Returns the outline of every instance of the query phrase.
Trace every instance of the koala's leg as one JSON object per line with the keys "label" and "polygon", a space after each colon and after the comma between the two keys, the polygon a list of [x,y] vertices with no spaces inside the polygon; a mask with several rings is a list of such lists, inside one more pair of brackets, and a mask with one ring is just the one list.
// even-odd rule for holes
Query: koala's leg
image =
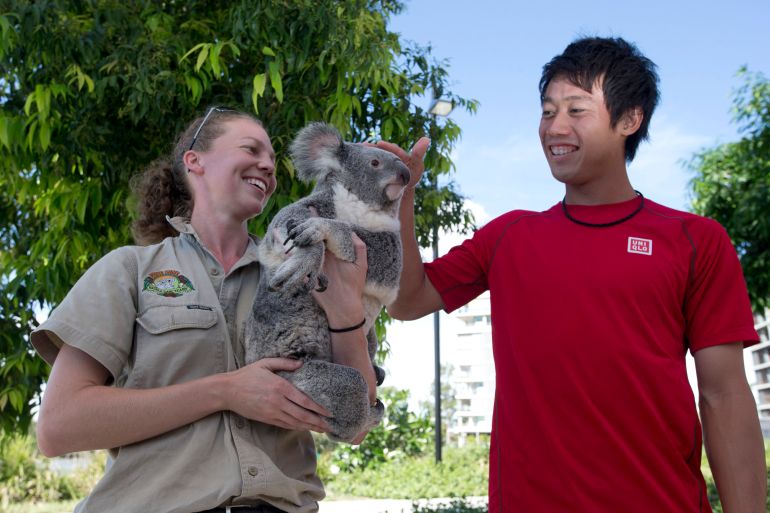
{"label": "koala's leg", "polygon": [[[269,289],[274,291],[279,289],[290,290],[297,290],[303,288],[307,290],[314,289],[319,282],[319,276],[324,258],[324,248],[323,243],[304,247],[295,247],[287,260],[282,263],[276,270],[269,282]],[[324,288],[326,282],[323,278],[320,283]]]}
{"label": "koala's leg", "polygon": [[349,262],[355,261],[355,250],[352,240],[352,228],[350,224],[338,220],[319,217],[312,217],[295,226],[288,231],[288,239],[292,241],[295,247],[302,247],[325,242],[326,248],[339,258]]}
{"label": "koala's leg", "polygon": [[[316,402],[331,412],[333,416],[327,420],[331,428],[328,435],[332,440],[350,442],[365,429],[370,428],[378,423],[382,417],[382,404],[378,401],[380,413],[376,419],[376,408],[369,405],[367,385],[362,375],[354,368],[318,360],[308,360],[296,371],[279,373]],[[375,416],[371,410],[375,410]]]}

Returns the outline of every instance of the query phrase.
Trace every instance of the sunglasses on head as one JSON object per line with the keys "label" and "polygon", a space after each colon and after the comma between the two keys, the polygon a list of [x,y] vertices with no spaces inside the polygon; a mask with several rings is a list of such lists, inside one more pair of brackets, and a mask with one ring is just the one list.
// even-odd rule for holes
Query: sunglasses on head
{"label": "sunglasses on head", "polygon": [[236,112],[232,109],[225,108],[219,107],[210,107],[206,113],[202,121],[195,132],[188,150],[192,150],[203,127],[206,123],[210,116],[215,112]]}

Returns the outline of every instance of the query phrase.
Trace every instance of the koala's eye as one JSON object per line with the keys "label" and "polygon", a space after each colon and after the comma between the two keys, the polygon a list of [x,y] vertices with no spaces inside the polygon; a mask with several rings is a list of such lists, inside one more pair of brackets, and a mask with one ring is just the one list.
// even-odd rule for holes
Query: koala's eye
{"label": "koala's eye", "polygon": [[380,163],[380,161],[376,159],[373,159],[371,162],[371,166],[377,168],[375,167],[379,167]]}

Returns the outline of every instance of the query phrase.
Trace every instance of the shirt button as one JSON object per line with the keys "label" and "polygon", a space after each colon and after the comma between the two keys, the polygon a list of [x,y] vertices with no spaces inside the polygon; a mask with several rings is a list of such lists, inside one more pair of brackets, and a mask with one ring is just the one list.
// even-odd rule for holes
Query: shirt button
{"label": "shirt button", "polygon": [[250,466],[249,468],[248,466],[248,471],[249,475],[254,476],[256,476],[258,473],[258,468],[255,466]]}
{"label": "shirt button", "polygon": [[212,268],[210,272],[212,276],[218,276],[220,274],[218,269],[216,268]]}
{"label": "shirt button", "polygon": [[236,420],[236,427],[240,429],[244,427],[245,425],[245,423],[243,419],[239,418],[237,419]]}

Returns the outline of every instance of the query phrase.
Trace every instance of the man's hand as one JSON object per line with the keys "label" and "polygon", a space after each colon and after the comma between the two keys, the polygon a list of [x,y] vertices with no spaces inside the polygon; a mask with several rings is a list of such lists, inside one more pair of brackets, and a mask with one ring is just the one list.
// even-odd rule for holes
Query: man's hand
{"label": "man's hand", "polygon": [[413,188],[418,184],[425,168],[423,160],[430,145],[430,139],[423,137],[419,139],[408,153],[397,145],[386,141],[379,141],[373,145],[376,147],[392,153],[398,157],[406,164],[410,171],[410,179],[408,187]]}

